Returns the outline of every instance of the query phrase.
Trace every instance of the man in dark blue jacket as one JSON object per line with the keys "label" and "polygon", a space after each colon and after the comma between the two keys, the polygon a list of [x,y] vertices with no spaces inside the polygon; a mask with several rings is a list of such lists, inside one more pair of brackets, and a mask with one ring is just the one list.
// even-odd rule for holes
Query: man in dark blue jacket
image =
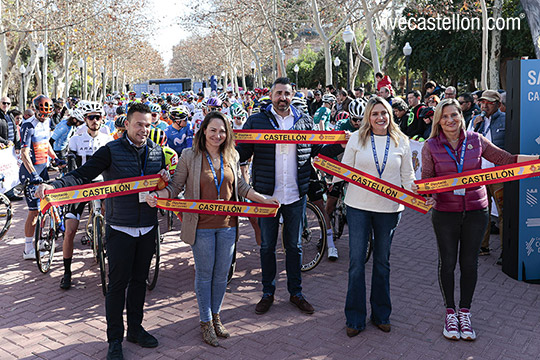
{"label": "man in dark blue jacket", "polygon": [[[109,281],[106,298],[107,337],[109,344],[107,359],[114,360],[123,359],[122,344],[124,333],[123,313],[125,304],[127,308],[127,340],[149,348],[158,346],[157,339],[144,330],[142,324],[147,278],[151,261],[155,248],[157,225],[157,209],[146,204],[144,192],[106,199],[106,215],[107,231],[106,236],[107,256],[109,264]],[[146,104],[136,103],[129,107],[124,136],[99,148],[85,164],[50,185],[41,185],[35,195],[43,199],[45,189],[87,184],[102,173],[105,181],[160,173],[165,181],[169,180],[168,171],[165,170],[165,161],[162,148],[148,139],[152,120],[150,108]]]}
{"label": "man in dark blue jacket", "polygon": [[[330,145],[326,146],[306,144],[242,144],[237,146],[241,161],[246,161],[253,155],[252,170],[253,186],[256,191],[277,198],[281,205],[276,218],[259,218],[262,240],[260,252],[262,273],[263,295],[255,310],[258,315],[268,311],[274,300],[276,269],[276,257],[275,252],[280,214],[283,218],[283,232],[286,257],[287,285],[291,301],[304,313],[311,314],[315,311],[302,295],[301,276],[302,239],[303,219],[306,206],[306,194],[308,190],[311,170],[311,158],[320,152],[333,157],[344,150],[340,145]],[[290,105],[293,95],[292,88],[288,78],[277,78],[271,89],[272,104],[262,108],[260,113],[250,116],[244,125],[244,129],[275,130],[314,130],[313,120],[307,115],[300,112]]]}

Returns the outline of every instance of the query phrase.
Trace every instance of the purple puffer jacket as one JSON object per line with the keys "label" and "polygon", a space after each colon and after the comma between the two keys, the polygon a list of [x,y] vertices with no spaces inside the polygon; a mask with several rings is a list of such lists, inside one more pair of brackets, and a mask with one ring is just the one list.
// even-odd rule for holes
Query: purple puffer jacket
{"label": "purple puffer jacket", "polygon": [[[484,209],[488,206],[488,201],[485,186],[476,186],[478,187],[467,188],[465,196],[455,195],[453,191],[443,192],[432,195],[436,201],[434,208],[439,211],[450,212],[459,212]],[[453,174],[457,174],[457,167],[456,163],[448,154],[444,146],[445,144],[450,150],[452,147],[442,132],[435,138],[430,139],[426,142],[433,159],[435,173],[437,177]],[[482,159],[482,148],[480,139],[477,133],[473,132],[467,132],[467,141],[465,154],[463,171],[477,170],[481,169]],[[465,138],[465,132],[461,132],[456,159],[459,161],[461,153],[462,144]],[[456,150],[453,154],[456,155]]]}

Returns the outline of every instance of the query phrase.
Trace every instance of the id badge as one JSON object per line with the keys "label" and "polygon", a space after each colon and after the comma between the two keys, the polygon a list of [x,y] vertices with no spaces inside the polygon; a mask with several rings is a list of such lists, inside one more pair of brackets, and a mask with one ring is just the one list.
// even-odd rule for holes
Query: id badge
{"label": "id badge", "polygon": [[454,190],[454,195],[463,196],[465,196],[466,191],[463,187],[463,189],[458,189]]}
{"label": "id badge", "polygon": [[280,150],[280,154],[288,154],[288,144],[279,144]]}
{"label": "id badge", "polygon": [[142,203],[146,202],[146,196],[149,195],[150,192],[149,191],[146,191],[138,193],[139,197],[139,202]]}

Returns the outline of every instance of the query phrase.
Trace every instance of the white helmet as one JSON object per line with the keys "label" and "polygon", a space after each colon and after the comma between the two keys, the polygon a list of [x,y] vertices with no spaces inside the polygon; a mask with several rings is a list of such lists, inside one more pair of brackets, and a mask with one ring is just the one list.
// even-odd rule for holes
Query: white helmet
{"label": "white helmet", "polygon": [[334,95],[330,94],[325,94],[324,96],[323,94],[322,101],[324,103],[332,103],[336,102],[336,97]]}
{"label": "white helmet", "polygon": [[362,99],[358,98],[354,100],[349,104],[349,109],[348,109],[351,116],[357,118],[363,118],[366,105],[364,101]]}
{"label": "white helmet", "polygon": [[101,115],[105,115],[105,113],[103,109],[103,107],[100,103],[92,101],[82,100],[77,103],[77,109],[81,109],[80,110],[84,117],[88,114],[93,112],[97,112],[101,114]]}

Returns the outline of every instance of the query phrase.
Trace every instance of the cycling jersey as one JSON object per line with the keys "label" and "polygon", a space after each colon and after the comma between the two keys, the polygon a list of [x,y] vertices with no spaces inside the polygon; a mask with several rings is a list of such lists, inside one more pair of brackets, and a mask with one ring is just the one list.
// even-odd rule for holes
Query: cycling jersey
{"label": "cycling jersey", "polygon": [[43,164],[48,166],[48,154],[50,134],[50,120],[48,119],[42,122],[38,120],[34,115],[23,123],[21,127],[21,148],[29,147],[30,151],[30,156],[33,165],[41,165]]}
{"label": "cycling jersey", "polygon": [[313,122],[318,125],[321,121],[323,124],[323,130],[329,130],[329,126],[331,114],[331,110],[324,106],[317,110],[313,117]]}
{"label": "cycling jersey", "polygon": [[108,121],[114,121],[114,119],[117,114],[116,115],[116,110],[117,106],[111,105],[113,106],[105,105],[103,107],[104,112],[105,110],[106,117]]}
{"label": "cycling jersey", "polygon": [[351,124],[349,119],[343,119],[336,124],[335,130],[339,131],[343,131],[346,130],[352,132],[356,132],[354,131],[359,130],[352,125]]}
{"label": "cycling jersey", "polygon": [[[112,136],[99,132],[96,137],[92,137],[87,131],[82,134],[72,137],[69,142],[69,147],[70,153],[73,153],[76,157],[76,163],[78,167],[84,165],[93,155],[98,149],[109,142],[114,140]],[[102,181],[102,175],[100,175],[93,181]]]}
{"label": "cycling jersey", "polygon": [[67,123],[67,119],[63,119],[56,127],[51,137],[54,140],[53,149],[55,152],[60,151],[66,149],[69,143],[70,138],[72,137],[76,130],[76,126],[69,126]]}
{"label": "cycling jersey", "polygon": [[154,123],[151,124],[152,129],[153,128],[157,128],[160,129],[164,131],[168,128],[168,125],[163,121],[159,120]]}
{"label": "cycling jersey", "polygon": [[196,133],[200,128],[200,126],[203,120],[204,120],[204,116],[202,110],[197,110],[193,116],[192,118],[193,128],[194,133]]}
{"label": "cycling jersey", "polygon": [[167,138],[167,146],[173,149],[180,156],[183,149],[192,147],[193,135],[193,131],[191,128],[191,123],[188,122],[188,125],[177,130],[171,124],[165,131]]}

